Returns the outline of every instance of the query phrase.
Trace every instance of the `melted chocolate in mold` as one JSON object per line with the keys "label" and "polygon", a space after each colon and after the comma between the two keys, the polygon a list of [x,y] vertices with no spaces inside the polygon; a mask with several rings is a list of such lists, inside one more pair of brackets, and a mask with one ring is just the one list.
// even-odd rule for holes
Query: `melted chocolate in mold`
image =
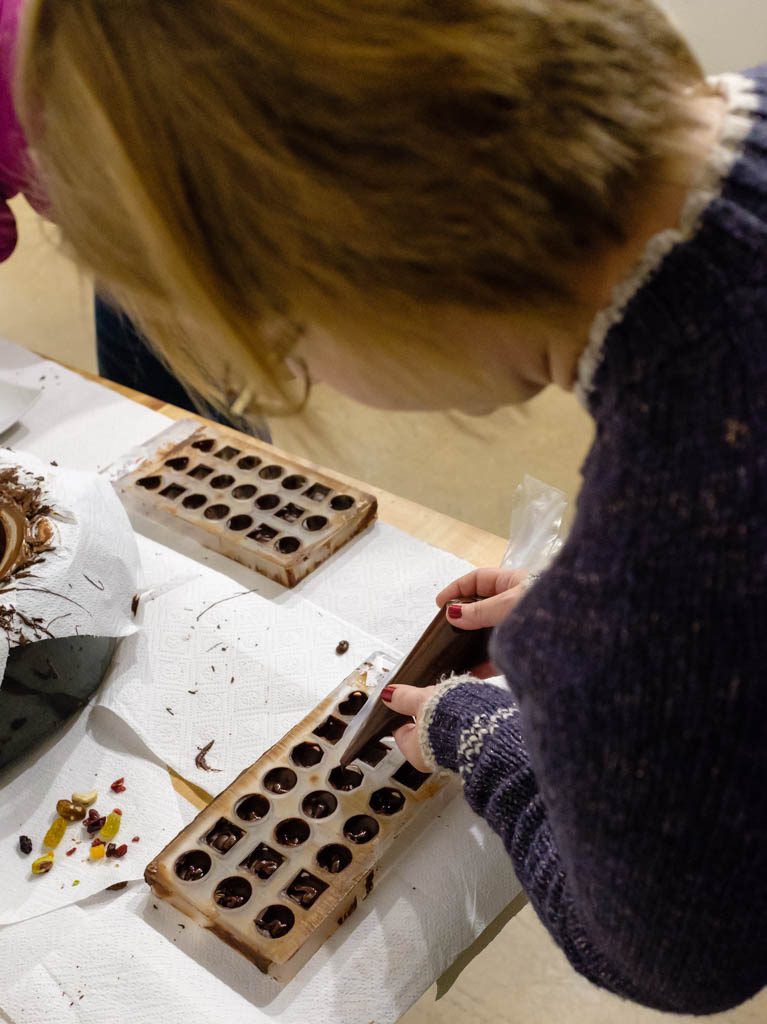
{"label": "melted chocolate in mold", "polygon": [[206,495],[198,494],[192,494],[183,500],[182,504],[186,508],[195,510],[203,506],[207,501]]}
{"label": "melted chocolate in mold", "polygon": [[235,456],[240,454],[240,450],[230,446],[225,446],[216,453],[215,457],[224,461],[230,461]]}
{"label": "melted chocolate in mold", "polygon": [[272,464],[266,466],[260,470],[259,475],[261,478],[271,480],[279,478],[283,474],[284,470],[282,466]]}
{"label": "melted chocolate in mold", "polygon": [[174,866],[175,872],[179,878],[185,881],[197,881],[204,877],[209,872],[212,862],[210,855],[200,850],[191,850],[178,857]]}
{"label": "melted chocolate in mold", "polygon": [[344,511],[350,509],[355,503],[355,499],[348,495],[337,495],[330,501],[330,507],[336,511]]}
{"label": "melted chocolate in mold", "polygon": [[169,459],[165,463],[166,466],[174,470],[180,471],[186,469],[189,463],[189,458],[183,456]]}
{"label": "melted chocolate in mold", "polygon": [[350,693],[344,701],[339,704],[338,709],[339,713],[345,716],[353,716],[357,714],[367,702],[368,696],[365,692],[358,690]]}
{"label": "melted chocolate in mold", "polygon": [[291,847],[295,847],[300,845],[308,839],[310,834],[310,827],[303,819],[297,818],[288,818],[278,824],[275,828],[275,838],[280,845]]}
{"label": "melted chocolate in mold", "polygon": [[286,536],[276,542],[275,546],[280,553],[285,554],[290,554],[295,552],[301,546],[301,542],[297,538]]}
{"label": "melted chocolate in mold", "polygon": [[290,884],[285,891],[285,895],[304,909],[309,909],[323,892],[327,889],[328,885],[309,872],[302,869]]}
{"label": "melted chocolate in mold", "polygon": [[208,507],[203,514],[206,519],[213,520],[221,520],[229,514],[231,510],[227,505],[221,504],[216,504]]}
{"label": "melted chocolate in mold", "polygon": [[251,822],[261,820],[268,814],[270,807],[269,799],[260,794],[250,794],[238,802],[235,809],[238,817],[242,820]]}
{"label": "melted chocolate in mold", "polygon": [[253,525],[253,518],[247,515],[242,514],[233,516],[228,522],[227,525],[227,529],[234,531],[241,531],[247,529]]}
{"label": "melted chocolate in mold", "polygon": [[215,441],[211,439],[202,439],[193,443],[191,447],[193,448],[207,453],[211,451],[215,445]]}
{"label": "melted chocolate in mold", "polygon": [[216,904],[225,909],[236,909],[246,904],[252,895],[252,886],[250,882],[238,876],[231,876],[219,883],[214,892],[214,900]]}
{"label": "melted chocolate in mold", "polygon": [[233,497],[238,500],[246,500],[256,495],[257,489],[254,485],[247,484],[243,484],[236,487],[232,492]]}
{"label": "melted chocolate in mold", "polygon": [[161,491],[160,495],[169,499],[170,500],[174,500],[187,491],[187,489],[177,484],[170,484]]}
{"label": "melted chocolate in mold", "polygon": [[213,489],[220,490],[224,490],[232,486],[236,480],[231,474],[222,474],[215,477],[210,481],[210,485]]}
{"label": "melted chocolate in mold", "polygon": [[339,765],[332,770],[329,775],[329,781],[333,788],[340,791],[349,792],[359,787],[363,780],[363,772],[357,767],[352,765],[344,767]]}
{"label": "melted chocolate in mold", "polygon": [[377,766],[389,752],[389,748],[384,744],[379,741],[370,741],[359,753],[356,758],[373,767]]}
{"label": "melted chocolate in mold", "polygon": [[155,490],[159,488],[162,482],[162,476],[154,475],[141,478],[137,482],[137,486],[141,487],[148,490]]}
{"label": "melted chocolate in mold", "polygon": [[265,511],[271,510],[277,507],[280,503],[280,499],[278,495],[272,494],[265,494],[258,498],[255,503],[258,508]]}
{"label": "melted chocolate in mold", "polygon": [[306,510],[292,503],[288,503],[275,514],[278,517],[289,523],[294,523],[299,520]]}
{"label": "melted chocolate in mold", "polygon": [[283,936],[291,930],[295,921],[294,914],[289,908],[277,904],[266,907],[255,920],[256,929],[264,936],[275,939]]}
{"label": "melted chocolate in mold", "polygon": [[248,538],[260,543],[265,543],[273,539],[277,536],[278,531],[266,524],[261,523],[255,530],[248,534]]}
{"label": "melted chocolate in mold", "polygon": [[306,518],[302,524],[303,528],[311,532],[315,532],[321,530],[328,524],[328,520],[326,517],[318,515],[314,515]]}
{"label": "melted chocolate in mold", "polygon": [[236,844],[245,834],[244,830],[232,822],[227,819],[222,817],[205,836],[204,839],[211,847],[221,853],[226,853],[233,848]]}
{"label": "melted chocolate in mold", "polygon": [[388,816],[395,814],[401,810],[405,803],[405,795],[400,791],[390,787],[383,787],[372,794],[370,801],[370,807],[377,814]]}
{"label": "melted chocolate in mold", "polygon": [[369,815],[355,815],[345,823],[343,831],[346,838],[355,843],[361,845],[369,842],[378,834],[380,827],[377,821]]}
{"label": "melted chocolate in mold", "polygon": [[316,483],[302,493],[303,495],[313,501],[320,502],[324,500],[330,493],[331,489],[329,487]]}
{"label": "melted chocolate in mold", "polygon": [[315,766],[321,761],[324,755],[324,751],[319,744],[311,742],[304,742],[297,745],[291,752],[291,758],[298,766],[306,768]]}
{"label": "melted chocolate in mold", "polygon": [[264,843],[261,843],[243,860],[239,866],[255,875],[262,880],[268,880],[285,860],[284,856]]}
{"label": "melted chocolate in mold", "polygon": [[321,868],[331,874],[337,874],[344,870],[352,862],[352,852],[346,847],[340,844],[332,844],[322,848],[317,854],[316,861]]}
{"label": "melted chocolate in mold", "polygon": [[202,480],[209,476],[213,471],[212,467],[210,467],[204,464],[199,464],[187,474],[193,477],[193,478]]}
{"label": "melted chocolate in mold", "polygon": [[302,812],[308,817],[314,819],[321,819],[329,816],[336,810],[338,801],[336,797],[331,793],[327,791],[316,791],[307,795],[302,802]]}
{"label": "melted chocolate in mold", "polygon": [[283,794],[288,792],[294,788],[297,782],[297,775],[292,769],[284,767],[278,767],[269,771],[265,777],[263,783],[264,787],[269,791],[276,794]]}
{"label": "melted chocolate in mold", "polygon": [[248,455],[240,459],[237,464],[238,468],[244,471],[251,471],[263,462],[259,457]]}
{"label": "melted chocolate in mold", "polygon": [[347,724],[334,716],[330,714],[317,728],[313,730],[313,734],[326,739],[330,744],[335,744],[340,740],[347,728]]}
{"label": "melted chocolate in mold", "polygon": [[423,773],[414,768],[407,760],[394,774],[392,778],[406,787],[414,791],[418,790],[430,776],[430,773]]}
{"label": "melted chocolate in mold", "polygon": [[294,474],[287,477],[282,481],[282,485],[285,489],[292,490],[297,490],[304,486],[307,482],[307,478],[306,477]]}

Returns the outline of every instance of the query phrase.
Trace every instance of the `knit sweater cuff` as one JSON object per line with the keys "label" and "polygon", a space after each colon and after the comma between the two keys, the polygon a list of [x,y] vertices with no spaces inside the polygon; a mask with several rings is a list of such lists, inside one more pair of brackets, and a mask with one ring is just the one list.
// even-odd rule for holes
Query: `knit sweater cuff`
{"label": "knit sweater cuff", "polygon": [[494,725],[499,719],[515,715],[517,711],[510,693],[494,685],[480,682],[468,675],[453,678],[438,685],[434,694],[426,703],[419,724],[420,748],[425,761],[433,769],[440,767],[461,773],[464,780],[468,779],[485,739],[492,733]]}

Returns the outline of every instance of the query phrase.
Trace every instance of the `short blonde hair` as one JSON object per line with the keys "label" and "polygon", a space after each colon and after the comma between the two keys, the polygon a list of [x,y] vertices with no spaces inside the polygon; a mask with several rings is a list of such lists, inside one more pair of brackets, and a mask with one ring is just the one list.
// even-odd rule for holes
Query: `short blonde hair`
{"label": "short blonde hair", "polygon": [[188,384],[226,404],[259,374],[270,377],[290,344],[294,325],[325,304],[356,304],[361,297],[397,295],[419,305],[449,301],[489,310],[561,291],[564,267],[623,235],[627,200],[643,172],[669,148],[682,122],[680,96],[702,76],[684,41],[649,0],[186,0],[31,0],[19,74],[19,101],[54,216],[73,254],[139,319],[164,357]]}

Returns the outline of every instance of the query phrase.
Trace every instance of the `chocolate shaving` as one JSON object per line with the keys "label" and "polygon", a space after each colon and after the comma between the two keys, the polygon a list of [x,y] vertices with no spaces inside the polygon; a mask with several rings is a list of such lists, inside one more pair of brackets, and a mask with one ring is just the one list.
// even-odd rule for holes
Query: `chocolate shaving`
{"label": "chocolate shaving", "polygon": [[198,749],[199,753],[195,756],[195,765],[200,769],[206,771],[211,771],[218,772],[222,770],[214,768],[207,763],[206,756],[211,749],[216,740],[212,740],[203,747]]}

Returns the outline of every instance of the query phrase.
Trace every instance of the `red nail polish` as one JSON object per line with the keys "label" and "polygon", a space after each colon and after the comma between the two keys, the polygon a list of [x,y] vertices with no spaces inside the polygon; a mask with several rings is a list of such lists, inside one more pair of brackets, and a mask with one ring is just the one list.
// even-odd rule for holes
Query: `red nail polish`
{"label": "red nail polish", "polygon": [[458,604],[453,604],[448,607],[447,613],[449,618],[454,619],[458,619],[462,617],[462,606]]}
{"label": "red nail polish", "polygon": [[381,698],[385,703],[390,703],[393,696],[394,690],[394,686],[388,686],[384,688],[381,694]]}

